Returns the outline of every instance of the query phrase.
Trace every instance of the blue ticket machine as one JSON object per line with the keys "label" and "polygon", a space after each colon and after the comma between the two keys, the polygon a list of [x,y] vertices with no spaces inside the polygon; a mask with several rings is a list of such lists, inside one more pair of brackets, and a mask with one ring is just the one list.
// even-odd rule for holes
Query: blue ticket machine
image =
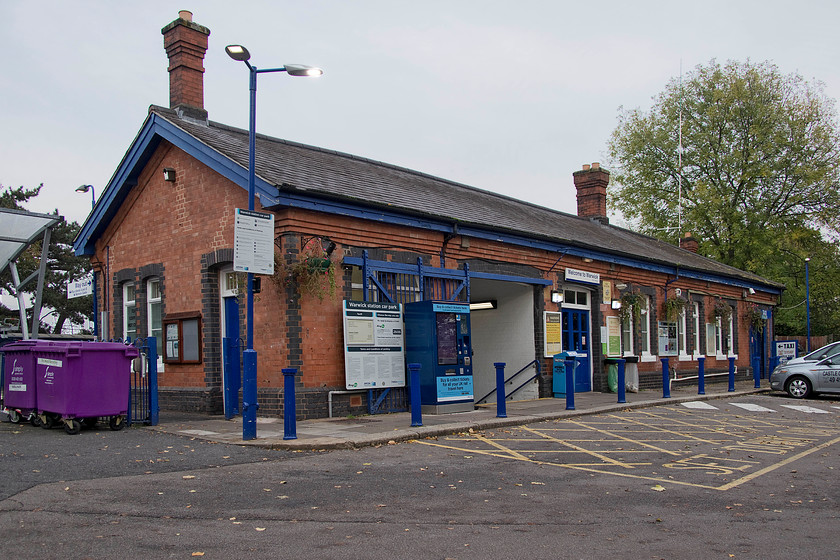
{"label": "blue ticket machine", "polygon": [[422,413],[437,414],[470,411],[474,409],[470,312],[468,303],[434,301],[422,301],[404,304],[404,315],[406,334],[406,362],[421,364],[420,381]]}

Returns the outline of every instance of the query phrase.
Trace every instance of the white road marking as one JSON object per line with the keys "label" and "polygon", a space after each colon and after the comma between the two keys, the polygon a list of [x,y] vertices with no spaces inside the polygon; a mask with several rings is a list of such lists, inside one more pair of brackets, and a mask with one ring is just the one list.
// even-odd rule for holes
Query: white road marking
{"label": "white road marking", "polygon": [[756,404],[748,403],[728,403],[730,404],[748,411],[755,412],[775,412],[773,409],[767,408]]}
{"label": "white road marking", "polygon": [[780,405],[782,406],[805,413],[828,414],[829,412],[824,410],[808,406],[802,405]]}
{"label": "white road marking", "polygon": [[711,410],[718,410],[718,408],[707,403],[702,401],[690,401],[686,402],[679,403],[684,407],[692,409]]}

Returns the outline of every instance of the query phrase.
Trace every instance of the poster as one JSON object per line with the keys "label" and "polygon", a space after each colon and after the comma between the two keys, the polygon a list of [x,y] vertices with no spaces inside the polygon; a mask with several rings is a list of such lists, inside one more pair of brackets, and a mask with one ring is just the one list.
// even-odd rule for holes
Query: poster
{"label": "poster", "polygon": [[658,347],[660,356],[674,356],[679,355],[677,323],[675,322],[668,322],[660,321],[658,324]]}
{"label": "poster", "polygon": [[562,313],[558,312],[544,312],[545,340],[545,356],[550,357],[562,352],[562,329],[561,325]]}
{"label": "poster", "polygon": [[619,317],[611,316],[606,317],[607,327],[607,350],[606,354],[609,356],[621,356],[621,321]]}
{"label": "poster", "polygon": [[404,332],[402,306],[398,304],[374,302],[362,302],[345,300],[343,304],[343,321],[345,364],[345,381],[347,389],[359,389],[397,387],[405,386],[405,365],[403,336]]}

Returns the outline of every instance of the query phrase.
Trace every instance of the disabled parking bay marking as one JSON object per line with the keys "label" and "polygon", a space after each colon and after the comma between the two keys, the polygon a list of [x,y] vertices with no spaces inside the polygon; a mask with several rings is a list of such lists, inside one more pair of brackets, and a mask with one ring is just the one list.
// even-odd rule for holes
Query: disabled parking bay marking
{"label": "disabled parking bay marking", "polygon": [[[473,460],[490,456],[540,465],[636,480],[717,490],[728,490],[840,442],[840,427],[834,416],[822,417],[826,421],[791,420],[789,416],[760,414],[752,415],[704,409],[689,409],[675,404],[671,406],[551,421],[533,424],[415,441],[422,444],[461,453]],[[754,407],[738,405],[742,410],[763,412]]]}

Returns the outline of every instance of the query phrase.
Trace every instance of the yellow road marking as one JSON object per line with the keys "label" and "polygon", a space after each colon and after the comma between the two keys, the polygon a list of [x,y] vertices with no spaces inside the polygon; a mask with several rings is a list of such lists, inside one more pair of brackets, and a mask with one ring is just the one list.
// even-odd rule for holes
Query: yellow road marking
{"label": "yellow road marking", "polygon": [[671,451],[665,449],[642,441],[636,440],[611,432],[590,426],[581,422],[571,420],[568,422],[581,426],[585,426],[591,430],[622,440],[634,443],[644,447],[647,447],[653,450],[672,455],[680,455],[683,453]]}
{"label": "yellow road marking", "polygon": [[634,468],[634,467],[622,462],[605,456],[599,453],[574,445],[569,442],[544,434],[527,426],[522,426],[522,429],[541,436],[547,440],[561,444],[581,452],[598,458],[605,462],[618,466],[630,469]]}
{"label": "yellow road marking", "polygon": [[728,490],[734,487],[754,479],[806,456],[840,442],[840,437],[835,439],[821,444],[811,449],[802,452],[767,467],[760,469],[741,478],[726,484],[718,488],[720,490]]}

